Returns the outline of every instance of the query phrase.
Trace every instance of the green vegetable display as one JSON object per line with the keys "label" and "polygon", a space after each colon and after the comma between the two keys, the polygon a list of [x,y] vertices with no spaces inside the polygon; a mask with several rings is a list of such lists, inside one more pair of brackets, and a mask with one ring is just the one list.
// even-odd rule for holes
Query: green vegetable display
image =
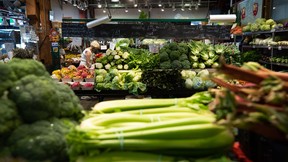
{"label": "green vegetable display", "polygon": [[212,88],[216,87],[216,84],[211,81],[209,77],[210,77],[210,74],[208,70],[207,69],[203,69],[205,70],[202,70],[197,73],[195,71],[189,70],[183,70],[181,71],[182,79],[186,80],[185,81],[185,88],[189,89],[200,90],[207,90],[208,88]]}
{"label": "green vegetable display", "polygon": [[[183,160],[203,158],[215,155],[219,158],[230,148],[234,138],[230,131],[225,127],[212,124],[215,120],[214,114],[209,111],[207,106],[213,99],[210,93],[206,91],[197,93],[190,97],[186,98],[170,99],[145,99],[123,100],[105,101],[95,105],[92,110],[76,129],[68,134],[68,138],[70,158],[74,160],[87,159],[111,160],[117,157],[125,158],[120,154],[127,155],[129,151],[131,154],[131,159],[134,159],[133,153],[140,155],[142,153],[147,153],[148,158],[156,157],[151,155],[163,155],[169,162],[169,157],[174,158],[176,157]],[[146,157],[137,157],[146,161]]]}
{"label": "green vegetable display", "polygon": [[142,83],[146,84],[147,88],[149,89],[168,90],[175,90],[179,89],[183,87],[183,81],[181,77],[180,70],[164,69],[160,69],[158,70],[144,70],[142,74]]}
{"label": "green vegetable display", "polygon": [[224,52],[225,46],[221,44],[222,45],[208,45],[201,41],[192,41],[188,43],[188,45],[190,49],[190,53],[189,55],[191,63],[193,69],[200,69],[211,68],[213,64],[217,62],[219,57],[219,55],[224,54]]}
{"label": "green vegetable display", "polygon": [[179,43],[173,42],[163,46],[160,50],[159,55],[160,64],[159,65],[160,69],[188,69],[192,66],[191,65],[188,58],[189,49],[186,43]]}
{"label": "green vegetable display", "polygon": [[0,64],[1,69],[5,79],[5,84],[1,82],[0,85],[1,89],[0,102],[0,113],[1,117],[0,122],[0,161],[9,161],[9,158],[19,158],[28,161],[49,161],[53,162],[64,161],[68,161],[65,136],[72,127],[84,117],[83,110],[78,97],[74,93],[69,86],[61,84],[56,82],[50,77],[43,64],[35,60],[14,59],[5,64]]}
{"label": "green vegetable display", "polygon": [[101,92],[99,91],[106,90],[128,90],[130,94],[135,94],[142,93],[146,91],[146,86],[144,83],[140,82],[142,73],[140,70],[136,70],[120,71],[116,69],[110,69],[107,71],[103,69],[99,69],[95,70],[95,90]]}
{"label": "green vegetable display", "polygon": [[[104,69],[108,70],[111,68],[116,68],[120,70],[124,69],[125,70],[131,69],[130,67],[129,69],[128,62],[129,56],[130,54],[126,51],[124,51],[119,47],[114,50],[108,49],[105,54],[105,55],[101,57],[96,59],[96,61],[95,65],[96,69]],[[125,46],[121,47],[124,48],[125,48]]]}
{"label": "green vegetable display", "polygon": [[248,23],[245,27],[244,25],[243,30],[244,32],[248,32],[265,31],[270,31],[272,29],[278,29],[283,27],[283,24],[277,24],[273,19],[269,19],[267,20],[264,18],[258,18],[252,23]]}

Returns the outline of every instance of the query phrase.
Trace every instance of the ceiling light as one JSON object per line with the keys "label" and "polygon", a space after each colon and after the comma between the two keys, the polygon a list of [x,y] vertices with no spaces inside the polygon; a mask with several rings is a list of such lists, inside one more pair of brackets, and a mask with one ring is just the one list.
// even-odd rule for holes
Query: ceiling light
{"label": "ceiling light", "polygon": [[128,12],[128,8],[126,6],[125,10],[126,14]]}
{"label": "ceiling light", "polygon": [[111,0],[111,2],[119,2],[119,0]]}
{"label": "ceiling light", "polygon": [[0,25],[7,26],[9,25],[5,16],[4,18],[3,16],[2,23],[2,24]]}
{"label": "ceiling light", "polygon": [[166,10],[163,8],[161,8],[161,11],[164,12]]}
{"label": "ceiling light", "polygon": [[138,5],[139,4],[134,4],[134,7],[137,7]]}
{"label": "ceiling light", "polygon": [[196,4],[195,9],[196,10],[198,10],[199,7],[198,4]]}
{"label": "ceiling light", "polygon": [[74,0],[73,6],[77,6],[76,0]]}
{"label": "ceiling light", "polygon": [[157,5],[160,7],[162,7],[162,4],[160,3]]}
{"label": "ceiling light", "polygon": [[103,13],[106,13],[106,9],[103,9]]}
{"label": "ceiling light", "polygon": [[182,6],[181,11],[185,11],[184,6],[183,8]]}
{"label": "ceiling light", "polygon": [[198,3],[198,5],[201,5],[201,0],[199,0]]}
{"label": "ceiling light", "polygon": [[97,6],[99,7],[97,8],[102,8],[102,6],[99,2]]}
{"label": "ceiling light", "polygon": [[273,10],[277,9],[275,8],[277,7],[273,7]]}
{"label": "ceiling light", "polygon": [[138,11],[139,12],[143,11],[139,8]]}

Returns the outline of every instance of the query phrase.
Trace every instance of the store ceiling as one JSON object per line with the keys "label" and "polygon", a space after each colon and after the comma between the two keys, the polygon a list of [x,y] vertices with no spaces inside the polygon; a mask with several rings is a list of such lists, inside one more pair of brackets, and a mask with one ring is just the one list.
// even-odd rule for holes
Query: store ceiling
{"label": "store ceiling", "polygon": [[118,0],[118,2],[115,2],[115,0],[89,0],[89,6],[92,6],[98,8],[99,4],[102,4],[100,5],[112,8],[121,8],[125,7],[130,8],[136,7],[134,6],[137,5],[137,7],[148,8],[150,7],[155,8],[161,8],[163,7],[168,8],[177,7],[175,8],[184,7],[196,7],[194,6],[203,7],[212,7],[219,6],[219,3],[227,1],[225,0]]}

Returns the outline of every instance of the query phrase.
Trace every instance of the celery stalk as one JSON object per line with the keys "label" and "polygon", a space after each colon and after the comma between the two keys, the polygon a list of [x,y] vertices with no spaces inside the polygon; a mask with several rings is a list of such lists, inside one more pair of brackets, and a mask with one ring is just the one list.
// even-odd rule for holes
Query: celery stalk
{"label": "celery stalk", "polygon": [[129,127],[117,128],[103,129],[98,131],[99,134],[108,134],[110,133],[115,134],[115,132],[123,131],[124,132],[132,132],[152,129],[161,128],[174,127],[186,125],[202,124],[207,123],[211,123],[215,121],[215,118],[207,117],[202,117],[198,116],[200,117],[182,118],[176,119],[174,120],[157,122],[139,126],[135,127]]}
{"label": "celery stalk", "polygon": [[160,128],[150,129],[138,131],[130,132],[126,132],[120,131],[113,134],[100,134],[97,138],[101,140],[112,139],[116,139],[120,137],[125,139],[196,139],[209,137],[216,134],[220,133],[226,130],[226,127],[213,124],[209,123],[211,124],[204,124],[188,125],[172,127]]}

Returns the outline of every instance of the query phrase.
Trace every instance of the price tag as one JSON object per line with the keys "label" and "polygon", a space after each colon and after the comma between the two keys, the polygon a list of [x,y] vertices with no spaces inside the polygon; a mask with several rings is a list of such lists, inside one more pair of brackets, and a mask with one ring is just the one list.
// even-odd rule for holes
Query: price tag
{"label": "price tag", "polygon": [[231,34],[231,38],[233,39],[234,38],[234,34]]}
{"label": "price tag", "polygon": [[278,46],[278,50],[282,50],[282,46]]}

